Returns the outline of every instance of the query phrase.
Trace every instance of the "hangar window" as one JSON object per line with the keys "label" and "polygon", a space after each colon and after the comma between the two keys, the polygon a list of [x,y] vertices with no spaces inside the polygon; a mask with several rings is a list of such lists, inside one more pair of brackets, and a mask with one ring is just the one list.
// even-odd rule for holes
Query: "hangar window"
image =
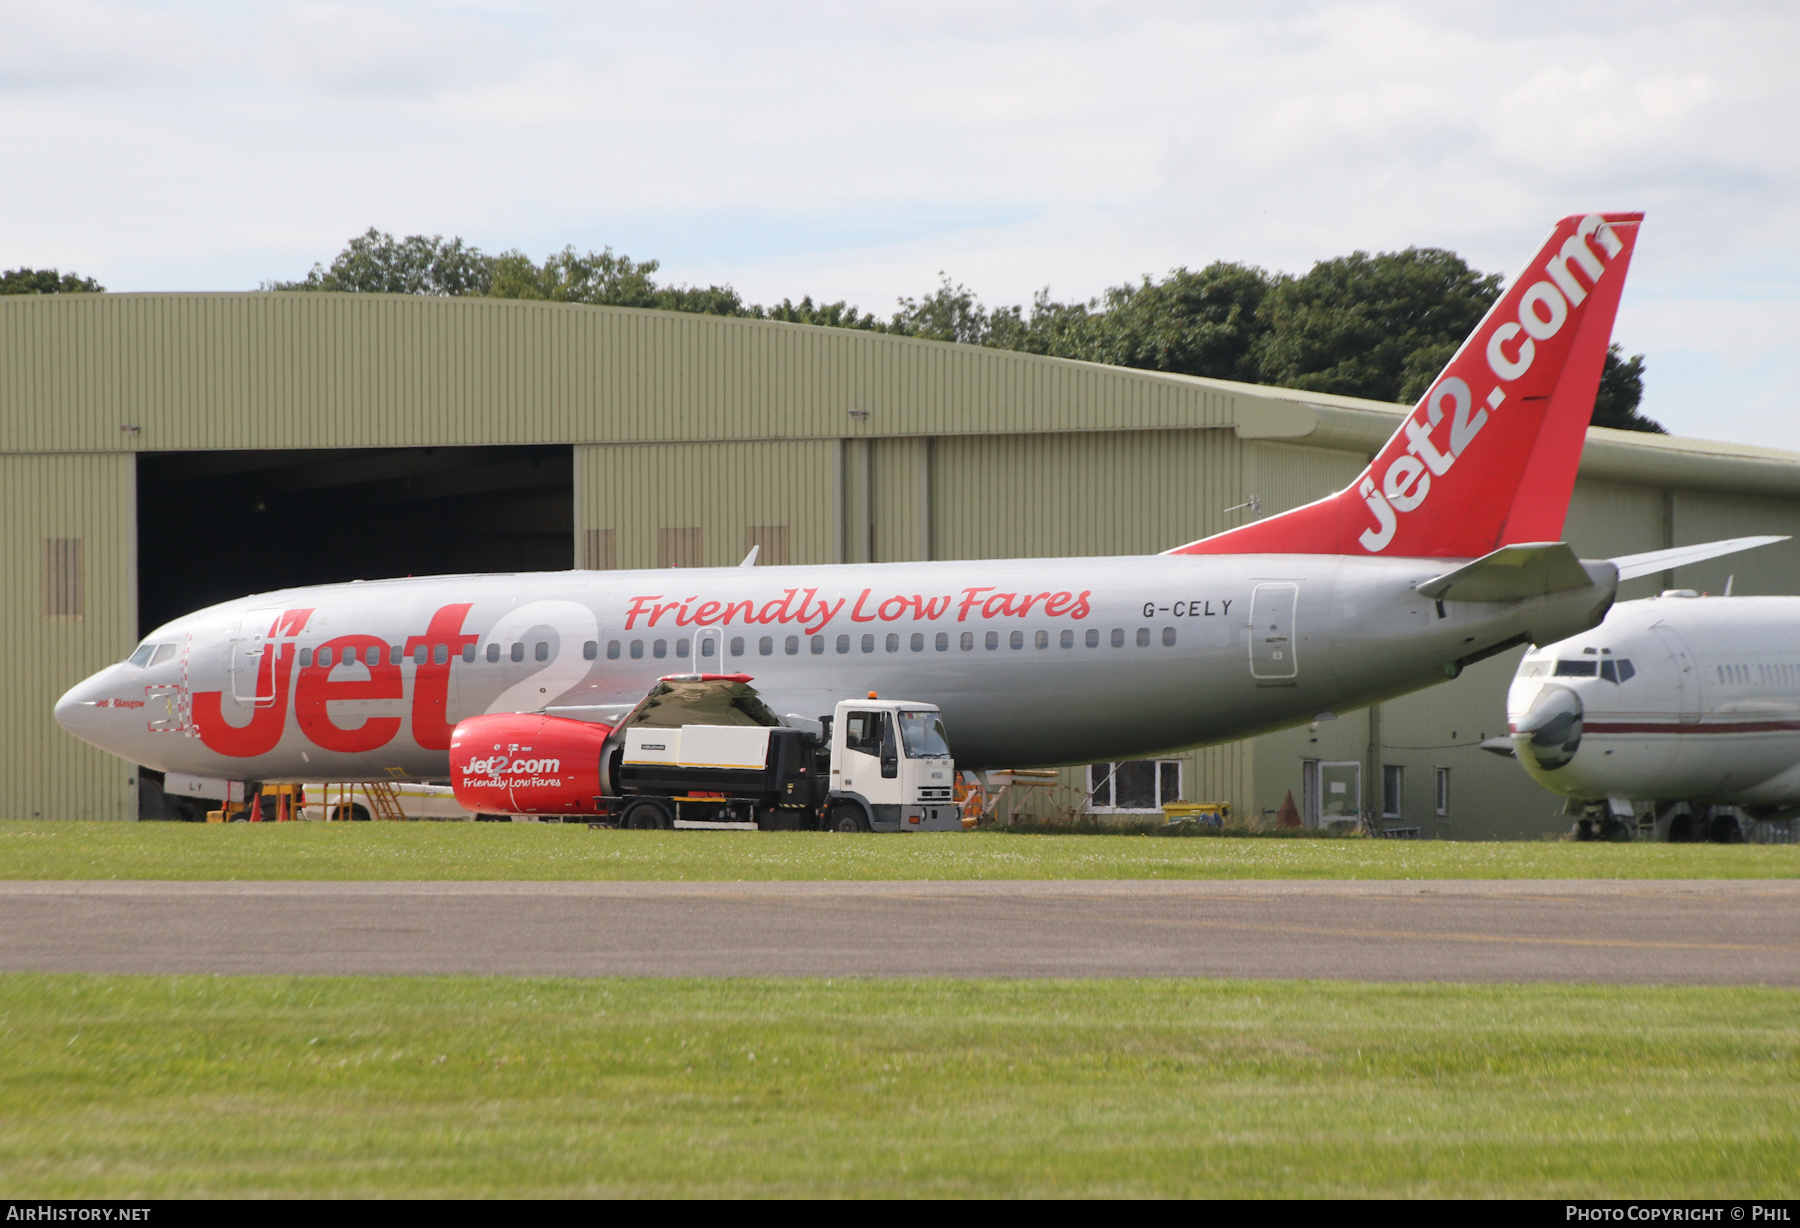
{"label": "hangar window", "polygon": [[1450,782],[1450,769],[1446,767],[1437,767],[1435,771],[1436,777],[1436,806],[1435,811],[1438,816],[1447,816],[1449,812]]}
{"label": "hangar window", "polygon": [[773,655],[774,647],[774,642],[772,637],[767,636],[759,637],[758,644],[758,650],[760,655],[765,656]]}
{"label": "hangar window", "polygon": [[1125,631],[1121,628],[1114,628],[1111,633],[1110,639],[1112,648],[1122,648],[1125,644]]}
{"label": "hangar window", "polygon": [[839,634],[836,640],[836,651],[840,654],[846,654],[850,652],[851,648],[851,637],[846,634]]}
{"label": "hangar window", "polygon": [[48,621],[80,621],[84,618],[83,538],[43,538],[43,618]]}
{"label": "hangar window", "polygon": [[810,646],[810,650],[813,655],[822,655],[825,651],[825,637],[821,635],[815,635],[811,637]]}
{"label": "hangar window", "polygon": [[731,656],[742,656],[745,652],[745,639],[742,637],[735,637],[731,640],[730,647]]}
{"label": "hangar window", "polygon": [[1155,812],[1164,805],[1181,799],[1182,762],[1178,760],[1141,760],[1123,762],[1092,764],[1087,767],[1088,806],[1089,812]]}
{"label": "hangar window", "polygon": [[630,644],[630,657],[633,659],[641,659],[644,654],[644,642],[641,640],[633,640]]}
{"label": "hangar window", "polygon": [[1100,639],[1098,628],[1091,628],[1087,630],[1085,637],[1085,646],[1089,648],[1099,647]]}
{"label": "hangar window", "polygon": [[1010,633],[1009,640],[1009,647],[1015,650],[1024,648],[1024,633],[1020,630],[1015,630]]}
{"label": "hangar window", "polygon": [[[515,663],[524,662],[525,645],[521,642],[512,644],[510,651],[510,660]],[[641,651],[634,651],[633,656],[641,656]],[[634,642],[634,646],[641,645],[641,642]]]}
{"label": "hangar window", "polygon": [[1592,677],[1598,675],[1598,663],[1592,660],[1567,659],[1556,662],[1555,676],[1578,677]]}
{"label": "hangar window", "polygon": [[925,636],[921,633],[913,633],[910,638],[910,649],[914,652],[922,652],[925,648]]}
{"label": "hangar window", "polygon": [[1074,645],[1074,632],[1070,629],[1064,629],[1060,634],[1059,644],[1064,649],[1071,649]]}
{"label": "hangar window", "polygon": [[999,635],[997,631],[990,630],[986,633],[985,640],[985,648],[990,651],[998,649],[999,645]]}
{"label": "hangar window", "polygon": [[900,639],[898,633],[889,633],[885,638],[885,647],[887,652],[892,653],[899,651],[900,643]]}
{"label": "hangar window", "polygon": [[935,651],[944,652],[949,650],[949,634],[944,632],[938,632],[935,638]]}
{"label": "hangar window", "polygon": [[960,636],[959,644],[962,651],[973,651],[975,639],[973,631],[963,631]]}
{"label": "hangar window", "polygon": [[799,653],[800,645],[799,637],[789,635],[785,640],[784,649],[787,655],[796,655]]}
{"label": "hangar window", "polygon": [[[607,643],[607,659],[616,660],[620,658],[621,643],[615,640]],[[490,645],[490,660],[497,660],[496,646]]]}
{"label": "hangar window", "polygon": [[1400,818],[1403,798],[1403,765],[1389,765],[1382,767],[1382,814],[1384,818]]}
{"label": "hangar window", "polygon": [[1151,642],[1151,635],[1149,627],[1140,627],[1136,633],[1136,645],[1141,648],[1150,646]]}

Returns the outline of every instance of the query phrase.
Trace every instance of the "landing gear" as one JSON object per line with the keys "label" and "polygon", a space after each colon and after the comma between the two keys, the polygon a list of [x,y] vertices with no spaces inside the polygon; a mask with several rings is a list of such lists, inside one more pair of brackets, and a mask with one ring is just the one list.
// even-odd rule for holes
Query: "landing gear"
{"label": "landing gear", "polygon": [[1575,824],[1571,833],[1574,839],[1581,842],[1603,841],[1608,842],[1630,842],[1633,838],[1630,826],[1617,816],[1605,810],[1586,812]]}
{"label": "landing gear", "polygon": [[659,798],[651,797],[639,797],[627,804],[621,815],[621,826],[633,830],[664,830],[673,828],[673,814],[666,802]]}
{"label": "landing gear", "polygon": [[1708,823],[1707,834],[1710,842],[1724,844],[1736,844],[1744,842],[1744,834],[1737,815],[1729,810],[1722,810],[1713,815]]}

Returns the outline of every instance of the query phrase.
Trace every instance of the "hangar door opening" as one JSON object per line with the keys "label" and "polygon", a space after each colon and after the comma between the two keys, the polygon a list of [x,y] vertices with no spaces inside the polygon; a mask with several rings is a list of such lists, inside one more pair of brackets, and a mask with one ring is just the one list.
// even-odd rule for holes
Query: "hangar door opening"
{"label": "hangar door opening", "polygon": [[569,445],[539,446],[141,453],[137,459],[139,634],[196,609],[248,594],[294,585],[447,573],[568,569],[573,566],[573,454]]}

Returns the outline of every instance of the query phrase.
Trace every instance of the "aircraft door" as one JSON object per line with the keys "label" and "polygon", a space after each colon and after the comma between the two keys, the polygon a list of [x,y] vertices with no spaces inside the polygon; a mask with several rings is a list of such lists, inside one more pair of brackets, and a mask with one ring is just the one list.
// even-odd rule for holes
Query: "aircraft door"
{"label": "aircraft door", "polygon": [[1295,641],[1295,620],[1298,586],[1292,583],[1269,583],[1256,586],[1252,599],[1250,654],[1251,674],[1259,680],[1286,680],[1296,678],[1298,665]]}
{"label": "aircraft door", "polygon": [[722,632],[717,628],[709,628],[700,632],[696,640],[695,653],[695,665],[697,673],[724,673],[722,666]]}
{"label": "aircraft door", "polygon": [[1676,692],[1680,724],[1693,724],[1699,722],[1701,710],[1701,680],[1695,659],[1680,636],[1665,623],[1658,622],[1651,628],[1670,655],[1676,674]]}
{"label": "aircraft door", "polygon": [[233,698],[241,704],[255,705],[272,703],[275,699],[274,654],[265,655],[264,650],[271,641],[270,631],[282,613],[279,609],[248,610],[241,617],[234,633],[229,640],[229,674]]}

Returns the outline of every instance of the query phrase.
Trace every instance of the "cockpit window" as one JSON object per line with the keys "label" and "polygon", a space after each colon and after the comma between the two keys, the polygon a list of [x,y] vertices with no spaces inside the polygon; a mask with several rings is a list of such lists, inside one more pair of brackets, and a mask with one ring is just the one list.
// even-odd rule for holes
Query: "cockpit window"
{"label": "cockpit window", "polygon": [[1564,659],[1556,662],[1555,675],[1561,677],[1594,677],[1598,672],[1598,662],[1591,659],[1586,660],[1576,659]]}
{"label": "cockpit window", "polygon": [[1634,668],[1629,660],[1623,659],[1606,659],[1601,662],[1599,676],[1605,680],[1617,683],[1621,683],[1630,680],[1635,674]]}
{"label": "cockpit window", "polygon": [[1543,677],[1550,672],[1552,662],[1548,660],[1525,660],[1518,671],[1518,678],[1530,678]]}
{"label": "cockpit window", "polygon": [[175,657],[177,646],[171,642],[156,646],[154,654],[149,665],[159,665]]}
{"label": "cockpit window", "polygon": [[137,648],[128,659],[128,663],[141,668],[162,663],[172,658],[175,654],[177,646],[172,643],[158,644],[144,643]]}
{"label": "cockpit window", "polygon": [[129,657],[128,663],[134,666],[142,667],[147,666],[156,646],[149,644],[143,644]]}

